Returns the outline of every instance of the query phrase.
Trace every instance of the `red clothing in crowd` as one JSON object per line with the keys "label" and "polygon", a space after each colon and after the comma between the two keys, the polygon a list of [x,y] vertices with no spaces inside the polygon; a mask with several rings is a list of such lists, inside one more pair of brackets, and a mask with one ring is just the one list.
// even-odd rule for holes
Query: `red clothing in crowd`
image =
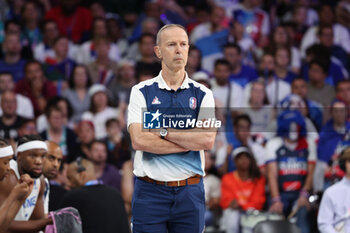
{"label": "red clothing in crowd", "polygon": [[62,10],[63,9],[59,6],[52,9],[46,13],[45,18],[46,20],[50,19],[55,21],[57,23],[60,34],[66,36],[70,39],[75,43],[78,43],[85,38],[87,41],[87,37],[91,30],[92,22],[92,18],[91,14],[89,10],[83,7],[77,7],[77,8],[74,14],[68,16],[63,14]]}
{"label": "red clothing in crowd", "polygon": [[[16,84],[15,91],[16,92],[28,97],[31,101],[34,109],[35,117],[37,117],[42,113],[40,110],[39,104],[37,100],[32,91],[32,89],[30,83],[27,79],[22,79]],[[43,84],[42,92],[41,93],[43,98],[47,101],[51,98],[55,96],[56,96],[56,87],[50,82],[46,80],[45,80]]]}
{"label": "red clothing in crowd", "polygon": [[262,175],[259,179],[249,179],[243,182],[239,177],[237,171],[234,171],[223,176],[221,186],[221,200],[220,204],[223,209],[228,208],[232,200],[236,199],[240,207],[244,210],[251,208],[255,209],[260,210],[262,209],[266,199],[265,194],[265,179]]}

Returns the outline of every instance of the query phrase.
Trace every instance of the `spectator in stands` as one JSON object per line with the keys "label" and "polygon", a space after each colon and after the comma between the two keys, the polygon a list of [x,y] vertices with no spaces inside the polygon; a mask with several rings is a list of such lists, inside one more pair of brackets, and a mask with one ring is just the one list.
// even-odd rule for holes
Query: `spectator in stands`
{"label": "spectator in stands", "polygon": [[52,141],[56,143],[60,146],[64,158],[65,158],[74,151],[77,144],[77,135],[70,129],[64,123],[64,119],[63,114],[61,110],[58,106],[53,105],[48,107],[45,113],[48,121],[48,129],[40,133],[40,135],[44,140],[48,140]]}
{"label": "spectator in stands", "polygon": [[91,121],[83,120],[78,123],[76,131],[78,136],[78,145],[75,150],[74,153],[70,154],[67,161],[70,162],[74,161],[76,158],[80,156],[80,157],[87,158],[87,156],[90,152],[90,146],[95,137],[95,132],[93,123]]}
{"label": "spectator in stands", "polygon": [[322,191],[335,181],[341,178],[344,174],[337,168],[339,155],[344,148],[350,145],[350,123],[347,119],[347,109],[346,105],[343,101],[339,100],[335,100],[331,105],[331,114],[332,118],[325,124],[320,133],[320,137],[317,150],[318,154],[318,159],[314,179],[314,187],[315,191]]}
{"label": "spectator in stands", "polygon": [[116,79],[114,79],[114,83],[112,83],[109,87],[109,89],[113,95],[113,102],[116,103],[124,103],[128,104],[129,102],[129,98],[132,86],[136,85],[136,81],[135,62],[132,60],[123,59],[118,65],[118,74]]}
{"label": "spectator in stands", "polygon": [[[20,116],[27,118],[34,118],[34,112],[32,104],[29,98],[21,94],[16,94],[17,108],[17,114]],[[15,85],[12,74],[10,73],[0,73],[0,95],[6,91],[14,91]],[[2,110],[0,107],[0,115],[2,115]]]}
{"label": "spectator in stands", "polygon": [[69,41],[67,37],[57,37],[53,45],[53,49],[55,56],[45,60],[44,68],[45,74],[48,80],[55,82],[57,89],[57,95],[61,95],[62,91],[68,88],[68,82],[73,70],[76,65],[75,61],[74,61],[68,57],[69,51]]}
{"label": "spectator in stands", "polygon": [[42,13],[40,8],[37,2],[33,0],[28,0],[30,1],[25,1],[25,2],[21,10],[21,20],[22,24],[21,37],[22,44],[27,45],[31,48],[35,47],[34,46],[42,41],[42,33],[40,29],[40,25],[42,17]]}
{"label": "spectator in stands", "polygon": [[245,31],[244,27],[240,22],[236,20],[232,20],[230,24],[229,30],[229,34],[227,40],[228,43],[232,43],[240,45],[241,51],[242,64],[247,65],[254,67],[255,67],[254,54],[254,50],[256,46],[252,38],[248,37],[245,36]]}
{"label": "spectator in stands", "polygon": [[18,115],[17,114],[17,104],[16,95],[13,91],[7,91],[2,94],[1,99],[1,108],[3,112],[3,113],[0,119],[0,137],[13,140],[13,142],[18,139],[18,135],[17,130],[18,129],[21,122],[24,118]]}
{"label": "spectator in stands", "polygon": [[244,88],[248,83],[253,81],[257,79],[258,77],[257,71],[249,66],[242,64],[242,53],[240,45],[228,43],[230,44],[225,45],[224,48],[224,58],[230,63],[231,69],[230,81],[236,83],[240,85]]}
{"label": "spectator in stands", "polygon": [[309,224],[307,218],[307,209],[309,205],[308,197],[312,187],[312,180],[316,158],[316,142],[306,137],[306,127],[301,112],[286,110],[278,118],[278,136],[268,141],[266,147],[267,176],[269,185],[271,202],[270,203],[269,211],[278,213],[287,216],[296,212],[297,224],[303,233],[309,232]]}
{"label": "spectator in stands", "polygon": [[322,127],[323,123],[323,109],[321,104],[307,98],[308,91],[307,82],[302,78],[297,78],[295,79],[294,79],[291,85],[292,90],[292,94],[295,94],[299,96],[304,100],[307,110],[307,115],[313,123],[318,131],[320,131]]}
{"label": "spectator in stands", "polygon": [[125,161],[130,160],[131,156],[131,147],[127,132],[124,132],[120,123],[118,119],[114,118],[112,118],[106,121],[107,138],[105,140],[107,146],[109,158],[108,157],[108,162],[112,164],[120,170],[121,170],[123,165]]}
{"label": "spectator in stands", "polygon": [[[139,37],[144,33],[149,33],[155,36],[156,38],[156,35],[160,26],[160,22],[157,19],[159,18],[148,17],[143,19],[142,24],[140,35],[137,36],[137,38]],[[127,54],[125,58],[129,60],[136,61],[140,60],[141,56],[139,49],[138,40],[134,41],[130,46],[128,50]]]}
{"label": "spectator in stands", "polygon": [[[309,119],[308,114],[308,109],[306,104],[304,100],[298,95],[294,94],[290,94],[285,98],[278,104],[277,115],[279,115],[285,111],[288,110],[295,110],[299,112],[302,116],[304,120],[308,138],[314,140],[315,142],[318,141],[319,136],[316,128],[313,122]],[[273,121],[270,125],[269,130],[271,132],[277,132],[278,126],[277,122]],[[274,125],[274,127],[271,126]]]}
{"label": "spectator in stands", "polygon": [[106,12],[104,6],[99,2],[92,2],[89,7],[91,14],[93,19],[100,18],[105,18],[106,14]]}
{"label": "spectator in stands", "polygon": [[192,76],[194,73],[202,70],[202,66],[201,61],[202,59],[201,52],[197,47],[193,45],[194,46],[190,46],[188,56],[188,60],[185,69],[187,73],[190,78],[194,78]]}
{"label": "spectator in stands", "polygon": [[[43,33],[43,41],[40,43],[34,46],[33,50],[34,56],[34,58],[43,63],[55,57],[55,53],[53,49],[53,47],[57,39],[60,35],[59,32],[58,27],[55,21],[51,20],[45,20],[42,27]],[[69,41],[68,50],[68,57],[71,59],[75,59],[75,58],[77,51],[77,46],[76,46],[71,42],[73,41]]]}
{"label": "spectator in stands", "polygon": [[2,52],[4,53],[4,57],[0,61],[0,72],[8,72],[12,74],[14,78],[15,83],[16,83],[24,77],[24,69],[26,62],[21,56],[21,49],[22,47],[20,41],[20,36],[17,34],[6,34],[2,46]]}
{"label": "spectator in stands", "polygon": [[107,21],[107,28],[108,34],[110,38],[112,43],[116,44],[119,50],[120,57],[124,58],[123,57],[127,54],[127,52],[129,46],[128,42],[124,36],[124,33],[122,24],[121,19],[114,16],[112,17],[108,17],[106,23]]}
{"label": "spectator in stands", "polygon": [[328,107],[332,104],[331,103],[335,97],[335,92],[333,87],[329,85],[325,82],[326,78],[328,75],[328,71],[327,64],[326,64],[320,60],[314,60],[310,62],[309,77],[310,81],[308,84],[307,89],[308,87],[307,97],[312,100],[318,102],[324,106],[322,107]]}
{"label": "spectator in stands", "polygon": [[320,44],[326,47],[330,50],[332,58],[331,58],[333,62],[334,62],[343,68],[343,73],[347,74],[343,76],[348,77],[349,77],[349,69],[350,67],[348,55],[347,53],[341,46],[334,44],[334,38],[333,27],[330,25],[322,25],[319,27],[318,34],[318,38],[320,42]]}
{"label": "spectator in stands", "polygon": [[88,159],[92,162],[94,166],[95,174],[96,178],[100,181],[105,185],[114,188],[120,192],[121,190],[121,175],[118,169],[112,165],[108,163],[107,164],[108,153],[106,144],[102,141],[99,141],[93,140],[90,146],[90,152],[87,156]]}
{"label": "spectator in stands", "polygon": [[214,79],[210,80],[213,82],[211,84],[214,97],[219,101],[226,110],[227,114],[236,111],[240,110],[236,109],[242,106],[242,87],[234,82],[230,82],[229,78],[230,76],[230,64],[227,60],[223,59],[219,59],[215,61],[214,72]]}
{"label": "spectator in stands", "polygon": [[[294,40],[295,44],[299,47],[302,39],[305,33],[309,26],[312,26],[316,24],[318,20],[317,14],[310,6],[306,6],[308,1],[304,1],[305,3],[302,1],[298,1],[293,8],[293,14],[292,21],[295,25],[295,33]],[[308,17],[312,11],[313,13],[313,23],[309,22],[311,17]]]}
{"label": "spectator in stands", "polygon": [[290,49],[281,47],[276,49],[274,54],[276,63],[274,71],[275,73],[276,78],[281,79],[291,84],[293,80],[297,77],[297,74],[293,73],[289,67],[290,67],[290,57],[291,59]]}
{"label": "spectator in stands", "polygon": [[343,100],[346,104],[348,108],[348,120],[350,120],[350,81],[348,80],[344,80],[339,82],[338,83],[336,87],[336,95],[338,99]]}
{"label": "spectator in stands", "polygon": [[349,185],[350,179],[350,147],[347,147],[342,153],[339,159],[339,163],[341,168],[345,173],[345,175],[340,182],[335,184],[326,190],[322,197],[317,220],[318,224],[318,228],[321,233],[325,233],[346,232],[349,228],[349,209],[350,203],[348,198],[350,193]]}
{"label": "spectator in stands", "polygon": [[[289,94],[290,94],[290,87],[289,83],[285,82],[284,80],[278,79],[275,77],[274,72],[276,65],[274,56],[270,53],[266,52],[268,53],[264,53],[260,60],[259,69],[260,76],[264,79],[265,86],[265,90],[267,95],[268,100],[271,106],[276,106],[278,102],[279,102]],[[250,94],[251,85],[247,85],[245,88],[244,93],[244,97],[245,99],[244,101],[245,105],[248,101],[248,98]]]}
{"label": "spectator in stands", "polygon": [[48,129],[48,121],[46,115],[46,110],[52,106],[56,106],[57,107],[61,110],[63,119],[63,124],[69,127],[70,129],[73,126],[70,120],[70,119],[72,115],[72,109],[67,99],[64,98],[60,96],[56,96],[52,98],[48,101],[48,102],[45,109],[45,113],[37,117],[37,128],[39,132],[42,132]]}
{"label": "spectator in stands", "polygon": [[292,72],[299,73],[299,71],[301,67],[301,57],[298,49],[294,46],[293,45],[292,40],[289,36],[287,32],[287,30],[285,26],[279,25],[280,26],[276,26],[276,27],[271,35],[270,41],[271,41],[270,45],[268,46],[271,50],[275,50],[278,48],[282,48],[280,47],[286,48],[289,50],[289,54],[290,68]]}
{"label": "spectator in stands", "polygon": [[348,80],[344,80],[339,82],[338,83],[336,87],[336,93],[337,97],[344,101],[347,105],[348,106],[350,106],[350,81]]}
{"label": "spectator in stands", "polygon": [[93,22],[92,27],[91,40],[89,40],[82,44],[77,55],[77,59],[78,63],[85,64],[85,65],[89,64],[93,62],[97,59],[98,54],[96,50],[96,42],[101,42],[101,39],[104,40],[108,41],[109,45],[108,44],[109,48],[107,52],[109,59],[117,63],[120,59],[120,55],[118,46],[114,43],[110,42],[108,36],[107,24],[106,19],[102,18],[96,18]]}
{"label": "spectator in stands", "polygon": [[309,80],[309,76],[310,62],[314,60],[320,60],[328,70],[325,82],[330,85],[332,86],[336,86],[336,84],[340,81],[344,80],[345,77],[343,72],[341,66],[335,63],[332,58],[330,49],[321,44],[317,44],[310,46],[306,51],[307,57],[306,55],[305,62],[303,65],[301,73],[304,79]]}
{"label": "spectator in stands", "polygon": [[94,41],[95,50],[97,55],[96,60],[92,62],[87,65],[87,69],[89,73],[90,78],[91,76],[92,83],[96,84],[97,83],[102,84],[107,87],[111,84],[116,77],[117,71],[117,63],[109,57],[110,48],[111,44],[108,39],[104,38],[99,38]]}
{"label": "spectator in stands", "polygon": [[319,25],[316,25],[309,28],[304,35],[301,45],[301,51],[302,57],[305,57],[305,53],[307,48],[312,45],[319,42],[317,37],[317,33],[321,25],[330,25],[333,27],[334,39],[334,44],[340,46],[348,53],[350,53],[350,34],[348,30],[343,26],[337,23],[334,23],[335,19],[335,14],[332,5],[322,4],[319,9],[318,14],[319,12]]}
{"label": "spectator in stands", "polygon": [[21,16],[21,11],[24,4],[24,1],[22,0],[16,0],[18,1],[13,1],[9,2],[9,7],[8,11],[6,15],[6,18],[10,20],[20,20]]}
{"label": "spectator in stands", "polygon": [[90,104],[90,111],[83,113],[82,118],[84,120],[88,120],[93,122],[95,130],[95,139],[102,139],[107,136],[107,132],[105,126],[106,121],[111,118],[116,118],[116,117],[124,123],[123,117],[120,113],[118,109],[110,106],[109,101],[108,91],[104,85],[100,84],[96,84],[89,88]]}
{"label": "spectator in stands", "polygon": [[262,80],[258,80],[253,82],[252,81],[250,95],[248,102],[248,107],[243,109],[244,113],[246,113],[250,118],[252,123],[250,131],[252,135],[261,136],[269,132],[268,127],[270,123],[274,117],[274,110],[269,104],[265,90],[264,84]]}
{"label": "spectator in stands", "polygon": [[[233,129],[234,133],[232,137],[228,137],[227,141],[233,149],[241,146],[245,146],[250,148],[258,166],[263,174],[265,174],[265,167],[264,169],[265,161],[265,150],[262,145],[262,141],[257,137],[252,137],[251,132],[251,128],[252,122],[248,115],[244,114],[240,114],[234,118]],[[231,172],[236,169],[236,165],[234,164],[234,160],[231,159],[229,154],[226,159],[227,167],[227,172]]]}
{"label": "spectator in stands", "polygon": [[190,40],[191,44],[196,44],[197,41],[208,36],[212,34],[220,31],[224,29],[223,25],[223,21],[225,18],[225,9],[221,7],[217,6],[216,6],[211,9],[210,16],[209,22],[205,22],[196,26],[193,30],[190,35]]}
{"label": "spectator in stands", "polygon": [[38,132],[36,128],[36,123],[34,119],[26,119],[22,120],[20,125],[19,126],[17,131],[18,135],[18,137],[21,137],[25,135],[38,135]]}
{"label": "spectator in stands", "polygon": [[139,43],[138,43],[141,56],[140,60],[137,61],[135,67],[136,75],[137,75],[142,71],[148,71],[152,72],[153,76],[154,77],[158,75],[161,69],[161,65],[158,58],[155,55],[154,51],[154,47],[156,44],[156,39],[154,35],[145,33],[144,32],[139,39]]}
{"label": "spectator in stands", "polygon": [[230,156],[236,165],[236,171],[228,173],[222,177],[221,190],[221,206],[224,210],[223,217],[223,223],[226,227],[226,233],[234,233],[239,232],[240,227],[239,223],[240,217],[240,211],[244,211],[251,209],[262,210],[265,200],[265,178],[260,173],[253,155],[247,147],[242,146],[235,149]]}
{"label": "spectator in stands", "polygon": [[[8,35],[13,34],[18,35],[21,39],[21,26],[20,21],[14,20],[10,20],[5,22],[5,28],[4,35]],[[25,60],[29,60],[33,59],[33,54],[32,49],[30,46],[23,44],[22,43],[21,52],[21,58]],[[5,56],[5,51],[3,46],[1,46],[0,49],[0,57],[2,60]]]}
{"label": "spectator in stands", "polygon": [[47,81],[44,75],[41,65],[38,61],[29,61],[25,66],[24,70],[25,74],[25,78],[16,84],[15,91],[28,97],[31,101],[34,108],[34,114],[36,117],[43,113],[47,102],[52,97],[56,96],[56,88],[51,82]]}
{"label": "spectator in stands", "polygon": [[79,0],[59,0],[59,5],[53,8],[46,13],[45,17],[46,21],[48,19],[54,20],[57,23],[60,35],[66,36],[75,43],[80,43],[85,41],[88,39],[90,30],[91,30],[92,18],[91,14],[89,10],[83,7],[79,6]]}
{"label": "spectator in stands", "polygon": [[82,219],[83,229],[83,233],[109,232],[113,232],[117,231],[121,233],[129,233],[128,220],[125,211],[124,202],[119,192],[114,189],[101,184],[96,177],[93,163],[85,159],[80,158],[69,164],[67,175],[70,183],[72,190],[65,194],[61,207],[66,207],[71,206],[78,209],[79,212]]}
{"label": "spectator in stands", "polygon": [[72,107],[73,111],[73,115],[71,119],[73,123],[78,123],[80,120],[83,113],[89,109],[90,105],[90,98],[88,94],[89,87],[91,86],[91,80],[86,67],[82,65],[79,65],[75,67],[69,80],[69,89],[63,91],[62,96],[66,98],[69,102]]}

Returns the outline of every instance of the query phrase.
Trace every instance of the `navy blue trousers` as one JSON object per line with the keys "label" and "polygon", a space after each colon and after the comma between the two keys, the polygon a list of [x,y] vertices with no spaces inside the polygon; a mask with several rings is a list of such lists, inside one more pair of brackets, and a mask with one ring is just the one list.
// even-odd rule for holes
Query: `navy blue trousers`
{"label": "navy blue trousers", "polygon": [[136,179],[134,192],[132,202],[132,223],[133,233],[202,233],[204,229],[205,202],[203,180],[201,180],[198,184],[182,186],[183,187],[169,187],[143,181],[144,180]]}

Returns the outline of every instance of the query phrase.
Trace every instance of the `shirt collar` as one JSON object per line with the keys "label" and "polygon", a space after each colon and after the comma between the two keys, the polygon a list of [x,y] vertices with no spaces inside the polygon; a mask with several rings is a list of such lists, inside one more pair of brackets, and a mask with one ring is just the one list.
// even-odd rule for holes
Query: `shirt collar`
{"label": "shirt collar", "polygon": [[[166,83],[163,77],[162,76],[162,72],[161,70],[158,76],[157,75],[158,85],[160,89],[165,89],[169,91],[173,90],[166,84]],[[185,70],[185,78],[181,86],[180,85],[180,89],[188,89],[189,87],[189,78],[187,73]]]}

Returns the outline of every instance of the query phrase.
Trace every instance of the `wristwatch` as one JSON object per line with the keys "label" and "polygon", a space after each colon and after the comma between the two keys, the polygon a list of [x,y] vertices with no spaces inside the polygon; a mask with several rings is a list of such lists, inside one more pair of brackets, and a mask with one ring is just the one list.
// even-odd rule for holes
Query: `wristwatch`
{"label": "wristwatch", "polygon": [[165,139],[166,135],[167,137],[168,132],[166,128],[161,128],[160,133],[160,137],[163,139]]}

